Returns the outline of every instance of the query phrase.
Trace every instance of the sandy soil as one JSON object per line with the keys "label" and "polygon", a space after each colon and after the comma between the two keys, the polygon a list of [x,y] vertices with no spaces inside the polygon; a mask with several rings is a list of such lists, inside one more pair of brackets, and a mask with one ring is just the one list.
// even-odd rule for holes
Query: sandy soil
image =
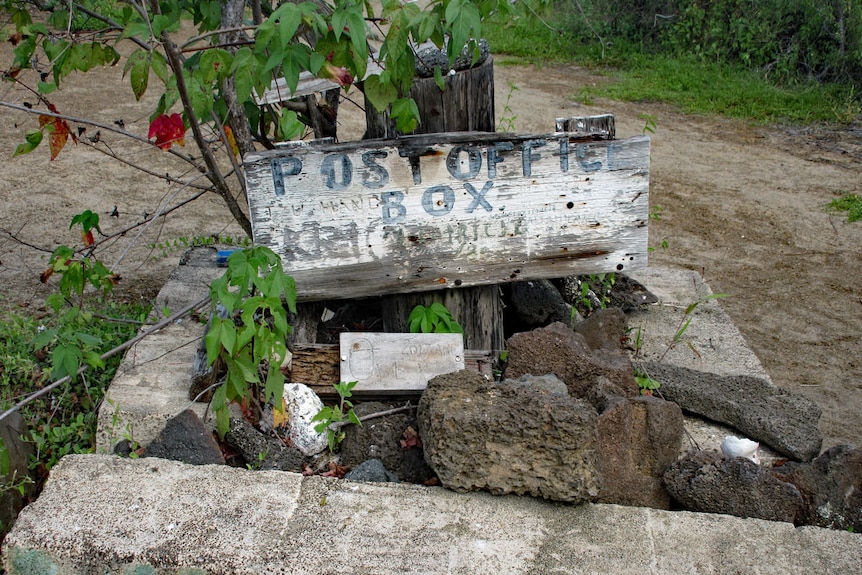
{"label": "sandy soil", "polygon": [[[619,138],[642,134],[645,114],[652,114],[658,126],[652,136],[651,205],[662,207],[661,219],[650,223],[651,262],[698,270],[715,290],[732,294],[722,302],[776,384],[809,397],[823,407],[821,426],[828,447],[840,443],[862,443],[862,223],[849,224],[844,217],[826,212],[828,202],[842,192],[862,193],[862,122],[848,127],[763,128],[721,118],[686,116],[665,105],[594,100],[588,107],[573,99],[584,87],[607,80],[575,66],[541,68],[500,65],[496,65],[497,116],[511,118],[518,133],[552,132],[555,117],[615,113]],[[36,117],[0,107],[0,155],[2,159],[0,227],[0,308],[36,313],[47,288],[38,281],[51,249],[59,243],[73,244],[81,240],[69,227],[70,217],[89,208],[102,214],[102,230],[108,234],[129,230],[104,246],[102,258],[124,276],[119,291],[129,297],[152,298],[178,261],[179,251],[166,255],[147,246],[185,236],[241,235],[218,197],[205,197],[144,229],[133,226],[165,204],[175,204],[193,195],[118,164],[96,150],[104,145],[160,172],[179,176],[184,168],[156,147],[132,143],[102,130],[99,147],[69,146],[55,162],[49,162],[46,146],[27,156],[11,159],[26,130],[36,127]],[[62,112],[111,124],[121,118],[128,129],[145,137],[148,115],[158,96],[155,90],[136,103],[120,69],[112,68],[71,77],[53,101]],[[343,104],[341,140],[355,139],[364,129],[354,107]],[[9,83],[0,84],[0,100],[19,103],[35,99]],[[9,62],[9,47],[0,47],[0,62]],[[119,218],[108,217],[116,204]]]}

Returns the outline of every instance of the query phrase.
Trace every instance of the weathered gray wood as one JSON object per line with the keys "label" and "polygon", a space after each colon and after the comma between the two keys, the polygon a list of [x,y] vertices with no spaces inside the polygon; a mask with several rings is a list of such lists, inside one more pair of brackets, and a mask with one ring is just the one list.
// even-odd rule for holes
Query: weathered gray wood
{"label": "weathered gray wood", "polygon": [[250,154],[245,158],[254,242],[272,247],[283,259],[286,270],[295,277],[300,300],[338,299],[604,272],[637,269],[647,265],[649,138],[645,136],[616,141],[583,141],[578,134],[558,133],[541,136],[520,136],[508,134],[460,133],[405,137],[397,140],[299,146],[285,150]]}
{"label": "weathered gray wood", "polygon": [[421,391],[427,386],[427,382],[435,376],[464,369],[465,364],[463,338],[460,334],[442,333],[438,334],[412,333],[346,333],[340,334],[340,373],[342,381],[357,382],[354,392],[389,392]]}
{"label": "weathered gray wood", "polygon": [[555,124],[555,130],[558,132],[568,132],[594,136],[596,139],[615,140],[615,117],[611,114],[604,114],[602,115],[587,116],[564,118],[557,118]]}
{"label": "weathered gray wood", "polygon": [[[472,131],[491,132],[495,131],[493,63],[490,57],[479,66],[452,74],[446,74],[442,92],[433,77],[415,78],[409,94],[416,102],[422,120],[415,133],[439,133]],[[421,297],[414,294],[394,294],[383,298],[382,305],[385,332],[406,332],[406,320],[415,305],[428,305],[435,301],[443,303],[459,323],[465,328],[465,345],[478,349],[502,349],[504,338],[502,306],[499,289],[495,286],[477,286],[456,290],[434,291],[424,292]],[[366,137],[389,138],[399,136],[385,114],[380,114],[366,101],[367,128]]]}
{"label": "weathered gray wood", "polygon": [[[481,65],[444,76],[444,90],[440,90],[434,78],[415,78],[408,95],[415,101],[420,112],[421,122],[413,134],[427,134],[460,131],[479,131],[494,132],[495,118],[493,80],[493,60],[489,57]],[[366,98],[365,104],[366,114],[366,130],[365,139],[397,138],[401,133],[396,131],[393,124],[386,113],[379,113]]]}
{"label": "weathered gray wood", "polygon": [[464,345],[470,349],[504,350],[503,309],[499,286],[494,285],[453,290],[449,289],[424,292],[403,294],[393,297],[382,306],[384,332],[401,333],[408,332],[407,318],[416,305],[428,306],[436,302],[445,306],[464,329]]}

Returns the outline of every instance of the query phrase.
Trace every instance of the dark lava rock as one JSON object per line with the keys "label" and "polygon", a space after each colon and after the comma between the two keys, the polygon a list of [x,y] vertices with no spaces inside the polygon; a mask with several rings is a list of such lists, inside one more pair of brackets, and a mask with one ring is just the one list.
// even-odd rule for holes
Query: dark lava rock
{"label": "dark lava rock", "polygon": [[256,469],[289,471],[301,473],[308,460],[298,449],[285,445],[280,439],[265,435],[242,417],[230,417],[229,431],[225,434],[225,443],[240,453],[247,463]]}
{"label": "dark lava rock", "polygon": [[562,386],[548,387],[547,382],[533,387],[526,381],[498,384],[486,381],[480,374],[462,371],[435,377],[430,381],[419,403],[419,429],[424,445],[426,459],[437,474],[443,486],[458,491],[487,490],[495,494],[527,494],[556,501],[581,502],[593,500],[601,491],[601,480],[598,470],[596,412],[587,402],[562,393]]}
{"label": "dark lava rock", "polygon": [[516,282],[508,286],[508,295],[509,307],[507,311],[511,322],[523,329],[531,329],[544,326],[554,322],[562,322],[568,325],[582,320],[576,311],[573,319],[573,308],[565,302],[556,287],[548,280],[534,280],[532,281]]}
{"label": "dark lava rock", "polygon": [[666,509],[670,509],[670,498],[662,482],[662,476],[669,466],[676,461],[684,432],[682,411],[676,404],[649,396],[639,396],[631,398],[613,397],[598,417],[599,467],[603,481],[603,488],[597,501],[601,502]]}
{"label": "dark lava rock", "polygon": [[674,463],[664,474],[665,485],[673,498],[688,510],[700,512],[718,513],[777,521],[794,522],[803,505],[802,497],[796,487],[773,476],[769,471],[744,458],[726,459],[716,452],[694,451]]}
{"label": "dark lava rock", "polygon": [[639,395],[639,389],[634,377],[633,369],[629,356],[618,349],[607,349],[591,350],[583,335],[576,333],[564,324],[558,322],[536,330],[514,334],[507,342],[509,353],[505,376],[514,379],[527,374],[536,375],[553,374],[565,382],[571,395],[579,398],[588,397],[591,389],[601,378],[605,378],[614,387],[614,394],[626,397]]}
{"label": "dark lava rock", "polygon": [[779,453],[791,458],[803,461],[810,461],[819,454],[822,443],[822,436],[817,426],[821,412],[819,406],[805,397],[774,386],[764,379],[748,376],[723,376],[655,362],[643,363],[643,369],[654,379],[661,383],[661,392],[663,397],[678,404],[684,410],[733,427],[755,440],[764,443]]}
{"label": "dark lava rock", "polygon": [[[345,437],[340,446],[340,464],[347,467],[356,466],[367,460],[374,459],[380,460],[385,468],[391,471],[402,481],[412,483],[423,483],[434,476],[434,472],[425,461],[421,444],[421,438],[415,437],[418,424],[416,417],[409,411],[366,420],[361,426],[352,425],[345,427]],[[358,417],[388,410],[397,406],[378,402],[364,402],[356,405],[354,411]]]}
{"label": "dark lava rock", "polygon": [[575,331],[584,337],[588,346],[594,351],[602,349],[621,350],[621,341],[627,330],[627,322],[624,312],[619,308],[604,308],[596,311],[574,327]]}
{"label": "dark lava rock", "polygon": [[794,484],[802,495],[804,507],[796,523],[843,530],[851,529],[857,533],[862,532],[862,449],[846,445],[841,445],[829,449],[810,463],[789,462],[772,470],[773,475],[782,480]]}
{"label": "dark lava rock", "polygon": [[359,464],[356,468],[345,474],[344,479],[356,481],[373,482],[399,482],[398,477],[393,473],[387,470],[383,464],[379,459],[372,459]]}
{"label": "dark lava rock", "polygon": [[165,427],[153,441],[143,450],[142,457],[157,457],[196,465],[213,464],[225,464],[222,452],[211,431],[200,419],[194,411],[185,410],[168,421]]}

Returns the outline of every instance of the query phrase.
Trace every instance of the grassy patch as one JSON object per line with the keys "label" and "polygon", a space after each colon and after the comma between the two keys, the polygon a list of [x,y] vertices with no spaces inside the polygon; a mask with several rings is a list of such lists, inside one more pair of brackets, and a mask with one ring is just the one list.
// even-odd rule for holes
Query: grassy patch
{"label": "grassy patch", "polygon": [[862,196],[854,194],[846,194],[837,199],[832,200],[828,206],[830,210],[838,212],[848,212],[848,222],[853,222],[862,220]]}
{"label": "grassy patch", "polygon": [[493,52],[516,56],[526,63],[541,64],[575,63],[609,76],[609,83],[572,95],[580,101],[603,97],[625,101],[664,102],[679,106],[686,113],[723,115],[758,123],[774,123],[849,122],[861,113],[859,94],[852,85],[820,84],[812,81],[783,86],[771,82],[761,72],[741,66],[704,61],[690,56],[677,57],[645,52],[641,46],[618,40],[602,48],[595,31],[584,26],[583,20],[569,15],[548,15],[540,19],[525,13],[503,20],[490,20],[483,25],[483,34],[488,40]]}
{"label": "grassy patch", "polygon": [[661,55],[629,54],[615,75],[616,82],[597,90],[597,94],[615,99],[629,101],[658,101],[678,105],[685,113],[716,114],[762,123],[782,122],[805,123],[824,121],[848,122],[859,114],[859,103],[855,100],[852,87],[846,86],[810,83],[784,87],[771,84],[758,73],[744,68],[699,61],[692,58],[677,58]]}
{"label": "grassy patch", "polygon": [[[98,407],[110,382],[113,378],[122,358],[118,355],[107,360],[105,368],[98,371],[90,370],[70,383],[22,408],[21,413],[28,427],[26,439],[34,444],[36,452],[30,463],[30,470],[38,484],[57,461],[66,454],[91,452],[95,446],[95,434]],[[0,322],[0,405],[5,410],[18,400],[50,383],[50,362],[51,346],[34,350],[33,339],[48,326],[44,322],[56,321],[57,316],[48,316],[40,320],[8,313]],[[94,306],[94,312],[82,329],[100,340],[99,348],[103,353],[134,337],[149,309],[136,304],[121,304],[106,300]]]}

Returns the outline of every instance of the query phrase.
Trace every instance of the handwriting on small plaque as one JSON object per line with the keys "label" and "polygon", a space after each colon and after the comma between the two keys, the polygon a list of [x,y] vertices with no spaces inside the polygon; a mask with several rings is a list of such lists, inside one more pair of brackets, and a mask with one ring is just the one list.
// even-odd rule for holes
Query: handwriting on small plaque
{"label": "handwriting on small plaque", "polygon": [[341,381],[358,381],[354,391],[412,391],[423,390],[429,380],[435,376],[464,369],[464,357],[463,338],[462,334],[416,334],[351,332],[340,334]]}

